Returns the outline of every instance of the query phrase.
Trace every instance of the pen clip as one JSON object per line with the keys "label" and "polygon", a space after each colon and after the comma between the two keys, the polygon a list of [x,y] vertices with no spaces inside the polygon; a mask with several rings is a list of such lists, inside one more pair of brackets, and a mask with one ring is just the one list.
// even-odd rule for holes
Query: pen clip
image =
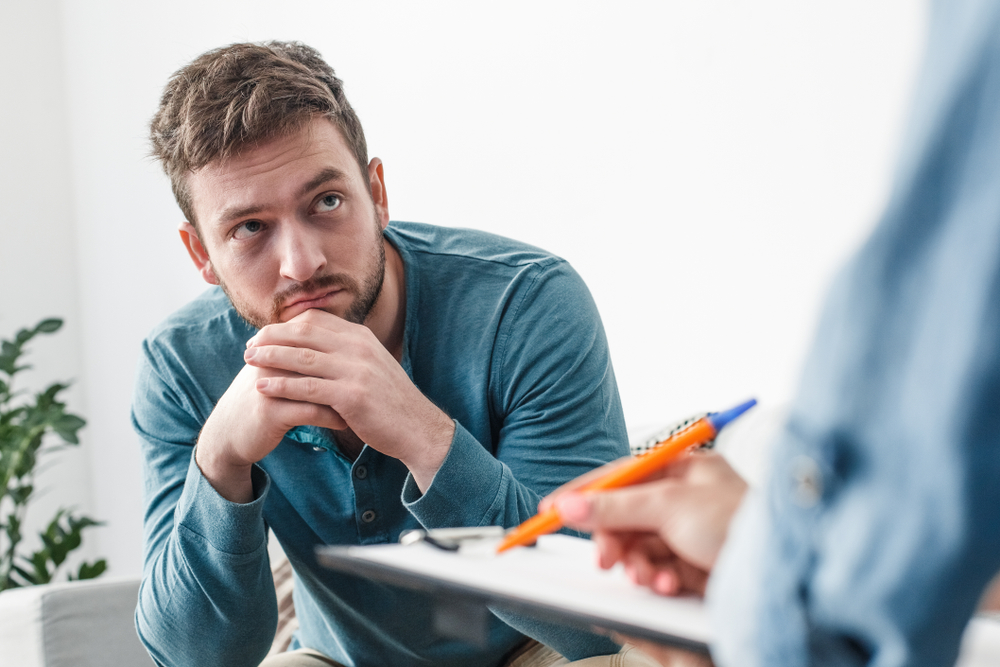
{"label": "pen clip", "polygon": [[504,536],[505,530],[500,526],[486,526],[482,527],[471,527],[432,529],[428,530],[420,529],[407,530],[399,535],[399,544],[408,545],[423,542],[442,550],[449,551],[457,551],[464,545],[484,540],[499,539]]}

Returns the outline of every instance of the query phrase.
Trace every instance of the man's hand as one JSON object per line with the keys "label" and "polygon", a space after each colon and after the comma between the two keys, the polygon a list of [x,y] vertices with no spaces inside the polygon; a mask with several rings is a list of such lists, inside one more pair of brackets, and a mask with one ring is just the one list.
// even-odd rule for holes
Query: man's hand
{"label": "man's hand", "polygon": [[453,421],[420,392],[397,361],[367,327],[351,323],[324,311],[312,309],[300,314],[288,322],[266,326],[249,341],[245,359],[249,365],[263,371],[254,384],[256,392],[267,399],[320,406],[336,415],[339,422],[337,429],[350,428],[363,441],[384,454],[400,460],[409,468],[419,488],[426,490],[449,451],[454,432]]}
{"label": "man's hand", "polygon": [[344,422],[337,413],[327,406],[265,396],[256,390],[256,385],[261,380],[288,376],[288,372],[244,366],[220,400],[204,425],[198,439],[196,461],[203,474],[219,494],[231,501],[243,503],[253,500],[250,472],[252,465],[266,456],[277,446],[286,432],[297,425],[308,424],[335,429],[345,428]]}
{"label": "man's hand", "polygon": [[686,592],[703,593],[708,576],[725,540],[730,522],[748,486],[719,454],[696,451],[658,474],[648,482],[619,490],[587,494],[574,491],[583,483],[620,462],[614,462],[558,490],[543,501],[540,510],[555,504],[564,523],[570,527],[590,532],[598,548],[601,568],[608,569],[620,561],[632,580],[665,596]]}

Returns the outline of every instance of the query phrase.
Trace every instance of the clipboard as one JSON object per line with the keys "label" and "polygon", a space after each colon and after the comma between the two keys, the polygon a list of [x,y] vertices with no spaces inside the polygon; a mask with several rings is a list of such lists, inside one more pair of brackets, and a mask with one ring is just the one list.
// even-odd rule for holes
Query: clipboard
{"label": "clipboard", "polygon": [[427,592],[437,600],[435,629],[444,635],[480,644],[477,629],[485,627],[490,608],[591,631],[606,632],[612,631],[706,654],[711,636],[708,615],[701,599],[690,597],[663,597],[632,583],[619,566],[607,571],[597,568],[595,548],[590,540],[559,534],[541,536],[535,546],[515,549],[497,556],[495,552],[501,538],[459,539],[460,547],[452,549],[434,545],[435,540],[409,539],[410,543],[361,546],[318,546],[317,561],[327,568],[397,586]]}

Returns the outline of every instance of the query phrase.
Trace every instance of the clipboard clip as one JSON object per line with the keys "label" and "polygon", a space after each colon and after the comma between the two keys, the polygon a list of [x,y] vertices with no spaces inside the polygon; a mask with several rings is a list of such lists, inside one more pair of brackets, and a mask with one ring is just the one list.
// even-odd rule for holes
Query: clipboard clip
{"label": "clipboard clip", "polygon": [[457,551],[463,546],[489,540],[499,540],[504,537],[506,530],[501,526],[483,526],[481,527],[468,527],[433,529],[428,530],[418,529],[407,530],[400,534],[398,542],[402,545],[408,545],[423,542],[445,551]]}

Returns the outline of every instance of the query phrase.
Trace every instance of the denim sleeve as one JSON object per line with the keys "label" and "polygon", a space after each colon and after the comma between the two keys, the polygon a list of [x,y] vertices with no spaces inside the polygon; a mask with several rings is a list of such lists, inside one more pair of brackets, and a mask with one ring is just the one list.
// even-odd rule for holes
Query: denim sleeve
{"label": "denim sleeve", "polygon": [[[512,527],[535,515],[539,499],[562,484],[602,464],[628,454],[627,434],[604,331],[592,297],[581,279],[566,262],[560,261],[537,269],[530,282],[515,297],[497,335],[489,394],[494,413],[502,416],[495,451],[475,438],[458,423],[450,452],[423,496],[410,476],[405,483],[402,500],[425,527],[497,525]],[[616,645],[608,639],[498,614],[512,627],[543,641],[571,659],[618,651]]]}
{"label": "denim sleeve", "polygon": [[277,606],[266,549],[267,541],[262,509],[269,485],[267,475],[255,465],[252,475],[255,500],[246,504],[234,504],[221,497],[202,475],[194,460],[194,444],[202,419],[193,403],[157,370],[166,358],[147,343],[140,362],[132,414],[133,425],[140,437],[143,456],[145,493],[143,574],[136,614],[137,633],[158,665],[182,667],[205,664],[241,666],[258,663],[268,651],[277,623]]}
{"label": "denim sleeve", "polygon": [[934,5],[926,59],[890,205],[876,231],[837,280],[831,292],[786,425],[774,451],[770,481],[762,496],[741,509],[709,587],[709,604],[719,622],[713,652],[719,665],[872,665],[954,665],[962,632],[986,584],[1000,567],[1000,177],[1000,4],[978,0],[949,0]]}

